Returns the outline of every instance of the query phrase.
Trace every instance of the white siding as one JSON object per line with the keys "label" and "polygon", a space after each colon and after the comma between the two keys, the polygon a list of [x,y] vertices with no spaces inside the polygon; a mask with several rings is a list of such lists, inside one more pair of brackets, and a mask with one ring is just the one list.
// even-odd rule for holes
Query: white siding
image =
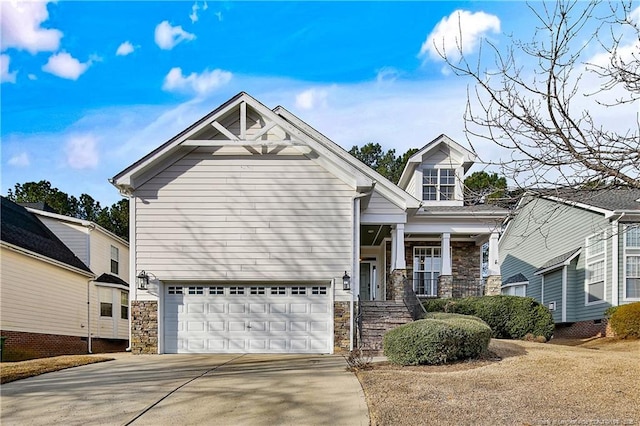
{"label": "white siding", "polygon": [[136,217],[137,270],[151,271],[159,280],[193,279],[238,280],[324,280],[342,276],[345,270],[350,270],[352,227],[352,204],[353,190],[312,161],[301,156],[262,155],[222,156],[212,155],[213,149],[199,148],[169,167],[141,186],[135,193]]}
{"label": "white siding", "polygon": [[75,224],[44,216],[38,214],[38,219],[44,223],[60,240],[64,242],[67,247],[85,264],[89,266],[89,259],[88,230],[83,226],[79,224]]}
{"label": "white siding", "polygon": [[374,191],[371,196],[367,209],[362,213],[373,214],[403,214],[405,213],[403,209],[397,206],[385,198],[380,194],[376,191]]}
{"label": "white siding", "polygon": [[87,287],[89,278],[2,247],[1,252],[1,268],[2,284],[0,288],[0,328],[4,330],[78,336],[87,336]]}
{"label": "white siding", "polygon": [[[129,281],[129,251],[128,247],[115,239],[100,231],[96,230],[91,232],[91,261],[89,267],[98,277],[103,273],[115,275],[127,282]],[[119,267],[118,274],[111,273],[111,246],[117,247],[119,251]]]}
{"label": "white siding", "polygon": [[[94,284],[91,289],[91,324],[92,336],[96,338],[114,338],[128,340],[129,321],[121,318],[121,314],[120,295],[123,290],[118,288],[107,287]],[[100,288],[107,289],[111,294],[111,298],[113,306],[113,317],[101,317],[99,294]]]}

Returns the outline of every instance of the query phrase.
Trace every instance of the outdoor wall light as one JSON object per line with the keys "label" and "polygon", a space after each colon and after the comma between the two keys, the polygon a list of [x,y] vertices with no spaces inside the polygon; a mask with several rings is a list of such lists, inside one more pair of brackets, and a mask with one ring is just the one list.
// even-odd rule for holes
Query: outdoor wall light
{"label": "outdoor wall light", "polygon": [[137,276],[137,288],[141,290],[147,290],[148,288],[149,280],[149,276],[143,269]]}
{"label": "outdoor wall light", "polygon": [[343,290],[350,290],[351,278],[347,273],[346,270],[342,278],[343,280]]}

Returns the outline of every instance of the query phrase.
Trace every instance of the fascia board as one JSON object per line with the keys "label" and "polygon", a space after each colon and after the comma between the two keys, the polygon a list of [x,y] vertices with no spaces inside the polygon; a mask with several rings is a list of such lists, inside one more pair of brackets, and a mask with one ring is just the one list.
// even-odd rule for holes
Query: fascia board
{"label": "fascia board", "polygon": [[616,213],[613,211],[597,207],[587,204],[570,200],[564,199],[560,197],[541,195],[540,198],[541,198],[575,207],[576,207],[602,214],[607,218],[611,217]]}

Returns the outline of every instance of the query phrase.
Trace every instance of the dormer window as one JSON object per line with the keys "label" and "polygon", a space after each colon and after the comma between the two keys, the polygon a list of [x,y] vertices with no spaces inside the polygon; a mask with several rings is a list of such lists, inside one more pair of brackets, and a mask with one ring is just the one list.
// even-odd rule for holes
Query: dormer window
{"label": "dormer window", "polygon": [[428,201],[438,201],[455,200],[455,169],[423,169],[423,200]]}

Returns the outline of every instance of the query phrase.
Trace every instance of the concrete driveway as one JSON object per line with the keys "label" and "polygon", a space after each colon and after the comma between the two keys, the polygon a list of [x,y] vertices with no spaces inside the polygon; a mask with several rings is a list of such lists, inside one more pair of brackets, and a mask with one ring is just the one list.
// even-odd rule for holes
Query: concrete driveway
{"label": "concrete driveway", "polygon": [[263,355],[139,355],[121,354],[113,361],[68,369],[2,385],[1,390],[1,421],[2,425],[194,425],[369,425],[368,411],[362,390],[356,377],[345,370],[346,362],[342,356]]}

